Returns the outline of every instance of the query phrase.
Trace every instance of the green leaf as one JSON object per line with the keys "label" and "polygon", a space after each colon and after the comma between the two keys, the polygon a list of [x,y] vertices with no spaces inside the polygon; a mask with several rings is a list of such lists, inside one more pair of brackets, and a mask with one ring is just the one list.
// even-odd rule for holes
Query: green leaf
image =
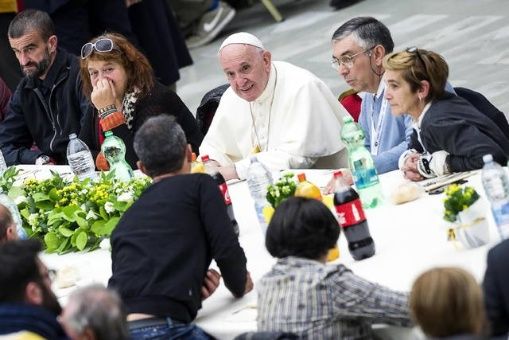
{"label": "green leaf", "polygon": [[65,238],[60,244],[60,245],[56,251],[57,253],[61,254],[65,252],[66,250],[70,249],[71,244],[70,243],[70,238]]}
{"label": "green leaf", "polygon": [[105,220],[96,220],[92,225],[91,230],[95,235],[99,236],[106,235],[106,230],[105,226],[106,222]]}
{"label": "green leaf", "polygon": [[58,229],[58,230],[63,236],[67,238],[72,236],[74,233],[74,231],[69,229],[63,225],[61,225]]}
{"label": "green leaf", "polygon": [[60,242],[58,237],[56,233],[50,232],[51,233],[47,233],[44,237],[44,241],[48,252],[52,252],[56,250],[59,246]]}
{"label": "green leaf", "polygon": [[49,200],[49,196],[47,194],[39,192],[32,194],[32,197],[35,203],[43,201],[45,201]]}
{"label": "green leaf", "polygon": [[114,229],[118,223],[120,219],[120,217],[113,217],[108,221],[106,222],[104,228],[105,228],[105,232],[104,235],[108,235],[109,236]]}
{"label": "green leaf", "polygon": [[24,196],[25,192],[22,187],[16,186],[12,186],[8,193],[8,196],[13,200],[20,196]]}
{"label": "green leaf", "polygon": [[80,209],[78,206],[74,205],[68,205],[70,206],[63,207],[62,210],[64,216],[63,217],[68,220],[73,222],[76,221],[75,217],[75,213]]}
{"label": "green leaf", "polygon": [[53,209],[54,205],[54,203],[50,201],[46,200],[44,201],[40,201],[36,203],[36,207],[45,211],[49,211]]}
{"label": "green leaf", "polygon": [[121,212],[125,212],[127,209],[129,205],[128,202],[122,202],[116,201],[113,205],[115,209]]}
{"label": "green leaf", "polygon": [[76,214],[75,216],[75,220],[77,224],[78,224],[80,228],[87,230],[89,229],[89,225],[87,220],[81,217]]}
{"label": "green leaf", "polygon": [[88,240],[88,236],[86,232],[84,231],[80,231],[77,236],[76,239],[76,247],[81,251],[85,248]]}
{"label": "green leaf", "polygon": [[56,202],[60,199],[59,195],[57,194],[57,190],[56,188],[52,188],[49,193],[48,195],[51,201]]}

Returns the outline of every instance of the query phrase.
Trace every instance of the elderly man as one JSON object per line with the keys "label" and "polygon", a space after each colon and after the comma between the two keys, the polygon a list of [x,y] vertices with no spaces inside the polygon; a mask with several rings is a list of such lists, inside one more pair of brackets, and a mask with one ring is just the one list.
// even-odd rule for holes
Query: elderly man
{"label": "elderly man", "polygon": [[211,125],[200,147],[200,153],[209,155],[211,160],[216,161],[220,171],[226,179],[236,178],[245,179],[251,156],[255,154],[259,161],[272,170],[296,168],[326,167],[330,168],[346,166],[346,150],[340,140],[342,117],[348,114],[339,104],[325,84],[310,72],[285,62],[272,61],[271,53],[265,49],[260,40],[251,34],[242,32],[231,35],[222,44],[219,51],[219,60],[231,86],[223,95]]}
{"label": "elderly man", "polygon": [[117,290],[126,306],[131,336],[135,339],[153,338],[153,334],[159,334],[159,338],[174,339],[209,339],[208,335],[192,323],[201,305],[201,300],[211,295],[218,285],[220,277],[219,273],[209,267],[213,258],[220,270],[226,286],[235,297],[240,297],[252,290],[253,284],[246,267],[246,257],[239,243],[227,213],[223,197],[215,181],[207,174],[190,174],[191,151],[182,128],[171,118],[165,114],[147,120],[135,134],[134,148],[139,159],[138,168],[153,179],[153,183],[125,213],[112,234],[112,276],[109,281],[109,286]]}
{"label": "elderly man", "polygon": [[69,337],[73,340],[80,340],[84,339],[95,340],[108,340],[112,339],[119,340],[129,339],[127,325],[121,301],[117,293],[99,284],[93,284],[88,286],[82,287],[72,292],[60,318],[59,319]]}
{"label": "elderly man", "polygon": [[[8,31],[9,42],[18,60],[25,77],[21,81],[11,98],[10,106],[5,119],[0,125],[0,146],[7,164],[66,164],[66,151],[69,133],[79,133],[81,120],[87,111],[92,109],[82,92],[78,60],[63,50],[57,49],[57,40],[53,23],[47,13],[34,10],[25,10],[17,15],[10,23]],[[33,148],[34,143],[37,148]]]}
{"label": "elderly man", "polygon": [[412,131],[412,122],[409,116],[394,117],[391,113],[391,108],[384,96],[385,83],[382,79],[384,72],[382,61],[384,56],[393,51],[394,45],[390,32],[384,24],[372,17],[356,17],[341,25],[332,35],[333,65],[350,87],[359,92],[367,92],[363,97],[359,122],[365,133],[365,147],[371,151],[378,173],[382,173],[398,169],[398,160],[401,154],[407,149]]}
{"label": "elderly man", "polygon": [[12,339],[67,339],[66,335],[58,322],[56,317],[61,313],[61,308],[55,295],[51,289],[51,281],[48,269],[38,257],[41,247],[40,242],[33,240],[8,241],[0,246],[0,335],[10,334]]}

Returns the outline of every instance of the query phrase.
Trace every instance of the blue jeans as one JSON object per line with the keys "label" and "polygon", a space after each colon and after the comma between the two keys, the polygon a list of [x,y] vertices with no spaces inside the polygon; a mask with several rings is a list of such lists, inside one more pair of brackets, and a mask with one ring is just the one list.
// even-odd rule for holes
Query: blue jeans
{"label": "blue jeans", "polygon": [[[149,320],[147,320],[147,324],[133,327],[133,323],[130,323],[129,330],[132,340],[155,340],[190,339],[205,340],[214,339],[193,323],[186,324],[179,322],[167,317],[164,323],[160,322],[151,326]],[[165,319],[157,319],[161,321]]]}

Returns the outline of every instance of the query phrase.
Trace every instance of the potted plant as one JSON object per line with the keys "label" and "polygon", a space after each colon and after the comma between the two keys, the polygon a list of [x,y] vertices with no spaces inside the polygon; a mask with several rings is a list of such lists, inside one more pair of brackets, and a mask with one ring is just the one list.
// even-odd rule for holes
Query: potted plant
{"label": "potted plant", "polygon": [[469,186],[460,186],[457,184],[452,184],[446,188],[445,192],[444,207],[444,214],[443,218],[447,221],[453,224],[448,230],[449,239],[454,240],[459,240],[465,248],[476,248],[489,242],[489,232],[488,225],[485,214],[486,210],[485,203],[473,187]]}

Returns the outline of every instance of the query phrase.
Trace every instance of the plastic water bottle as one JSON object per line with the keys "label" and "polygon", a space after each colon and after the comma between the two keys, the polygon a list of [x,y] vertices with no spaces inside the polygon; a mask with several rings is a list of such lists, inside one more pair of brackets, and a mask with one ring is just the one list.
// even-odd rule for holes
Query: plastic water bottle
{"label": "plastic water bottle", "polygon": [[247,183],[252,197],[254,201],[255,208],[259,223],[265,233],[267,224],[263,215],[263,209],[267,203],[266,197],[267,193],[267,187],[273,182],[271,174],[263,164],[259,162],[256,157],[251,157],[251,163],[248,169],[247,176]]}
{"label": "plastic water bottle", "polygon": [[370,153],[364,146],[364,133],[353,120],[351,116],[343,117],[344,124],[341,133],[341,139],[347,146],[349,158],[349,166],[353,175],[355,184],[364,208],[373,208],[381,204],[383,199],[379,180],[373,159]]}
{"label": "plastic water bottle", "polygon": [[347,239],[350,253],[355,260],[360,260],[371,257],[375,254],[375,245],[370,233],[368,223],[366,218],[358,195],[356,191],[344,182],[342,171],[335,171],[334,176],[335,185],[334,202],[335,208],[337,213],[338,221]]}
{"label": "plastic water bottle", "polygon": [[79,139],[75,133],[69,134],[69,142],[67,148],[67,159],[70,167],[73,173],[81,180],[88,178],[94,179],[96,177],[94,160],[90,151],[87,145],[83,141]]}
{"label": "plastic water bottle", "polygon": [[7,169],[7,165],[6,164],[5,159],[2,152],[1,151],[0,149],[0,174],[4,174],[2,173]]}
{"label": "plastic water bottle", "polygon": [[128,181],[135,176],[132,169],[125,159],[126,148],[124,142],[118,137],[114,135],[112,131],[105,131],[105,139],[101,147],[101,150],[108,162],[110,167],[110,171],[113,171],[116,178],[122,181]]}
{"label": "plastic water bottle", "polygon": [[10,212],[13,220],[16,225],[16,229],[18,236],[19,239],[26,239],[29,237],[28,236],[22,225],[22,220],[18,209],[16,204],[6,193],[2,192],[0,192],[0,204],[1,204],[7,208]]}
{"label": "plastic water bottle", "polygon": [[483,155],[484,166],[481,173],[481,177],[484,189],[490,203],[494,219],[496,223],[498,231],[502,239],[506,239],[509,238],[509,179],[504,169],[497,163],[493,159],[491,154]]}

